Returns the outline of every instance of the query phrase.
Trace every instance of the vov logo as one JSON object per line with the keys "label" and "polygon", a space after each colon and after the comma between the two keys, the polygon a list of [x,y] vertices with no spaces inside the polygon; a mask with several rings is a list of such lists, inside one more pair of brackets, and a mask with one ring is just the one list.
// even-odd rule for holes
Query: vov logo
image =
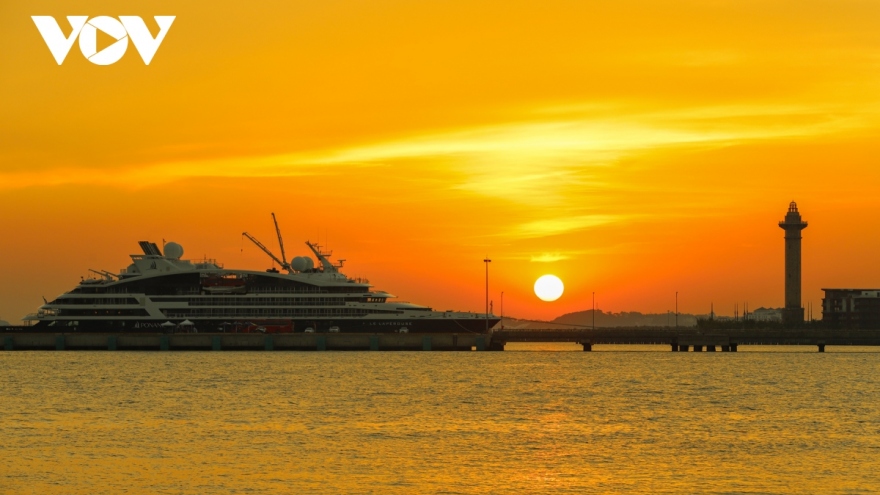
{"label": "vov logo", "polygon": [[[146,66],[149,65],[176,16],[153,16],[160,29],[158,34],[154,39],[141,16],[120,16],[116,18],[105,16],[94,17],[90,19],[86,16],[66,16],[71,28],[70,36],[65,37],[53,16],[31,16],[58,65],[62,64],[78,36],[81,53],[92,63],[98,65],[110,65],[120,60],[127,50],[130,38]],[[97,34],[99,30],[117,40],[100,51],[97,50]]]}

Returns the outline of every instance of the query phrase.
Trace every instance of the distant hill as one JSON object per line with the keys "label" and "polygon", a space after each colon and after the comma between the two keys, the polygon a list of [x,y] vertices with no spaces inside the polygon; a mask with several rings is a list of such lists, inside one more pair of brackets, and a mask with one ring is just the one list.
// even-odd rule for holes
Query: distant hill
{"label": "distant hill", "polygon": [[[661,327],[675,325],[675,315],[666,313],[656,314],[645,314],[637,312],[606,313],[600,310],[596,310],[595,323],[596,327],[635,327],[642,326]],[[522,320],[514,318],[505,317],[502,322],[504,328],[513,329],[561,329],[576,326],[590,327],[593,323],[592,310],[587,310],[565,314],[550,321]],[[705,319],[706,315],[696,315],[679,313],[678,318],[678,326],[683,327],[696,327],[698,317]]]}
{"label": "distant hill", "polygon": [[498,329],[502,327],[506,329],[516,329],[520,330],[533,329],[554,329],[571,328],[571,326],[555,324],[548,321],[528,320],[524,320],[508,317],[504,317],[500,325],[499,325],[494,328]]}
{"label": "distant hill", "polygon": [[[662,313],[658,314],[645,314],[637,312],[606,313],[600,310],[596,310],[595,317],[595,326],[600,327],[628,327],[645,326],[658,327],[675,325],[675,314]],[[593,318],[593,310],[583,311],[565,314],[553,320],[553,323],[584,326],[592,326]],[[697,318],[705,315],[697,315],[678,313],[678,327],[693,327],[697,325]]]}

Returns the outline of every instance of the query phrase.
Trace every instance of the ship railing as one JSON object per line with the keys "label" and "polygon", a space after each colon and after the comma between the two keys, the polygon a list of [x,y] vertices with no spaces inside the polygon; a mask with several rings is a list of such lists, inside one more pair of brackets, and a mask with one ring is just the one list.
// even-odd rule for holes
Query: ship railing
{"label": "ship railing", "polygon": [[362,318],[372,313],[361,310],[333,310],[322,308],[301,308],[282,310],[243,308],[235,310],[216,308],[209,310],[204,307],[184,310],[163,310],[162,314],[167,318],[177,319],[182,318],[196,319],[209,318],[230,318],[234,319],[245,318],[269,318],[278,319],[315,317],[320,318]]}
{"label": "ship railing", "polygon": [[303,289],[280,288],[264,287],[253,287],[248,289],[248,293],[261,294],[287,294],[310,293],[321,293],[320,289],[315,288]]}
{"label": "ship railing", "polygon": [[197,269],[206,269],[215,267],[220,269],[224,268],[224,264],[220,263],[215,259],[204,258],[200,260],[189,260]]}
{"label": "ship railing", "polygon": [[285,307],[294,306],[299,307],[324,306],[345,307],[347,303],[343,300],[319,301],[308,301],[310,300],[292,302],[288,301],[267,301],[244,298],[243,299],[215,301],[200,299],[193,299],[188,301],[189,307],[204,307],[208,308],[215,307],[225,307],[229,306],[238,307]]}

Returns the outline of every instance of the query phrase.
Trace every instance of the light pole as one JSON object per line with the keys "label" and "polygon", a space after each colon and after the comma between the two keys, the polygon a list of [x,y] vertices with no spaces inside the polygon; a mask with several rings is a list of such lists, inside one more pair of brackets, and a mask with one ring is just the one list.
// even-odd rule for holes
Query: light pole
{"label": "light pole", "polygon": [[675,326],[677,329],[678,325],[678,291],[676,291],[675,294]]}
{"label": "light pole", "polygon": [[485,269],[486,273],[486,292],[485,290],[486,297],[485,314],[486,332],[487,334],[489,329],[488,324],[489,315],[488,302],[489,285],[488,278],[488,267],[491,260],[487,257],[483,260],[486,267]]}

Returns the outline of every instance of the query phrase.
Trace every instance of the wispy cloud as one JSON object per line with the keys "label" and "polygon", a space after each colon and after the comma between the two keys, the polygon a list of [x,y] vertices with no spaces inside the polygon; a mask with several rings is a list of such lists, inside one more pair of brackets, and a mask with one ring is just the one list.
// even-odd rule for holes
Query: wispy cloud
{"label": "wispy cloud", "polygon": [[531,262],[550,263],[564,260],[571,259],[571,256],[567,254],[556,252],[552,253],[543,253],[539,255],[533,255],[529,258]]}
{"label": "wispy cloud", "polygon": [[508,234],[514,237],[521,238],[544,237],[552,236],[574,231],[578,231],[611,223],[620,220],[621,217],[613,215],[582,215],[577,216],[543,219],[520,224],[515,226]]}
{"label": "wispy cloud", "polygon": [[[601,189],[608,185],[607,169],[626,157],[660,149],[720,147],[748,141],[828,134],[868,125],[857,115],[835,114],[832,110],[777,106],[703,107],[641,113],[621,109],[616,115],[613,106],[574,102],[569,105],[550,105],[527,112],[534,120],[415,135],[368,144],[258,157],[177,161],[135,166],[120,165],[111,169],[58,168],[26,171],[0,172],[0,188],[72,184],[126,187],[149,187],[192,177],[258,177],[322,175],[341,167],[383,165],[406,162],[408,166],[417,166],[420,160],[442,163],[455,179],[446,184],[448,188],[491,197],[538,205],[552,205],[565,198],[570,187]],[[586,216],[577,221],[561,222],[578,225]]]}

